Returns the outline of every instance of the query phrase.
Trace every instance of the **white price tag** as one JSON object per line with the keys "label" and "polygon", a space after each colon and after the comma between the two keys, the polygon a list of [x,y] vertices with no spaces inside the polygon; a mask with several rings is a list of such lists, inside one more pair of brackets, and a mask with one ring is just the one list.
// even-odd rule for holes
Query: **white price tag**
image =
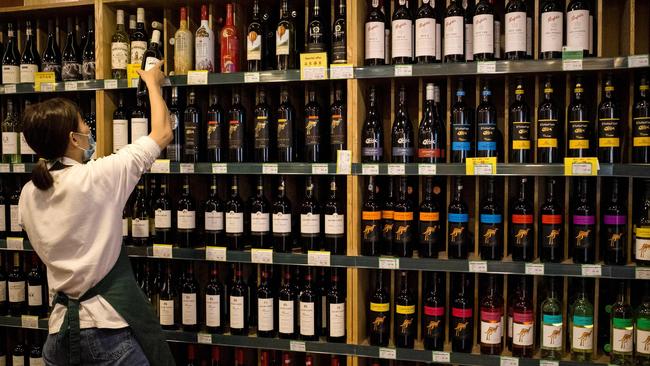
{"label": "white price tag", "polygon": [[325,175],[329,173],[328,166],[327,164],[313,164],[312,167],[312,174],[315,175]]}
{"label": "white price tag", "polygon": [[628,67],[630,68],[647,67],[649,66],[649,56],[647,55],[631,55],[633,56],[628,56]]}
{"label": "white price tag", "polygon": [[394,76],[399,77],[408,77],[412,76],[412,65],[395,65],[394,68]]}
{"label": "white price tag", "polygon": [[137,88],[139,83],[140,78],[133,78],[132,80],[131,78],[130,87],[133,88]]}
{"label": "white price tag", "polygon": [[153,247],[153,256],[159,258],[164,258],[171,259],[173,256],[172,252],[173,252],[171,244],[154,244]]}
{"label": "white price tag", "polygon": [[450,363],[450,353],[448,352],[434,351],[432,353],[432,361],[436,363]]}
{"label": "white price tag", "polygon": [[519,359],[514,357],[507,357],[504,356],[500,357],[500,366],[518,366],[519,362]]}
{"label": "white price tag", "polygon": [[7,249],[12,250],[16,250],[20,251],[24,250],[24,240],[23,238],[15,237],[7,237],[6,242]]}
{"label": "white price tag", "polygon": [[562,61],[562,65],[563,71],[579,71],[583,69],[583,60],[581,59],[566,59]]}
{"label": "white price tag", "polygon": [[4,93],[7,94],[15,94],[16,92],[16,85],[14,84],[5,84],[4,87]]}
{"label": "white price tag", "polygon": [[262,249],[255,248],[251,249],[251,263],[268,264],[272,264],[273,262],[273,250],[269,249]]}
{"label": "white price tag", "polygon": [[207,85],[208,83],[208,71],[206,70],[190,70],[192,71],[188,71],[187,78],[187,84],[190,85]]}
{"label": "white price tag", "polygon": [[0,173],[9,173],[11,168],[10,164],[0,164]]}
{"label": "white price tag", "polygon": [[489,164],[475,164],[474,167],[474,175],[493,175],[493,166]]}
{"label": "white price tag", "polygon": [[583,264],[581,267],[582,272],[582,276],[598,277],[602,276],[602,266],[600,265],[591,265]]}
{"label": "white price tag", "polygon": [[378,175],[379,173],[379,165],[375,164],[363,164],[362,167],[362,175]]}
{"label": "white price tag", "polygon": [[638,279],[650,279],[650,267],[636,267],[635,270],[635,278]]}
{"label": "white price tag", "polygon": [[227,259],[227,251],[226,247],[225,247],[206,246],[206,260],[211,261],[220,261],[225,262]]}
{"label": "white price tag", "polygon": [[389,164],[387,168],[388,174],[391,175],[404,175],[405,173],[405,165],[403,164]]}
{"label": "white price tag", "polygon": [[18,173],[25,173],[25,164],[20,163],[18,164],[14,164],[13,167],[13,172]]}
{"label": "white price tag", "polygon": [[436,175],[436,165],[434,164],[419,164],[418,167],[418,174],[421,175]]}
{"label": "white price tag", "polygon": [[302,80],[326,80],[327,78],[327,68],[323,67],[304,67],[303,70],[302,76],[303,76]]}
{"label": "white price tag", "polygon": [[278,174],[278,165],[276,164],[263,164],[262,169],[263,174]]}
{"label": "white price tag", "polygon": [[23,328],[27,328],[38,329],[38,316],[26,315],[22,315],[21,318],[21,325]]}
{"label": "white price tag", "polygon": [[118,80],[114,79],[106,79],[108,80],[104,80],[104,89],[117,89],[118,87]]}
{"label": "white price tag", "polygon": [[483,62],[478,62],[477,65],[477,72],[478,74],[487,73],[496,73],[496,61],[487,61]]}
{"label": "white price tag", "polygon": [[488,271],[487,265],[487,261],[469,261],[469,271],[472,272],[480,273],[484,273]]}
{"label": "white price tag", "polygon": [[593,173],[592,168],[592,164],[586,163],[575,163],[573,164],[572,165],[572,174],[575,175],[592,175]]}
{"label": "white price tag", "polygon": [[384,258],[380,257],[379,260],[379,268],[382,269],[390,269],[392,270],[399,269],[399,259],[397,258]]}
{"label": "white price tag", "polygon": [[73,81],[71,82],[65,82],[64,85],[64,90],[67,91],[77,91],[78,89],[78,83]]}
{"label": "white price tag", "polygon": [[379,358],[386,359],[392,359],[392,360],[396,359],[396,349],[388,348],[379,348]]}
{"label": "white price tag", "polygon": [[308,266],[329,267],[331,264],[331,253],[328,251],[308,251]]}
{"label": "white price tag", "polygon": [[227,174],[228,169],[227,168],[227,164],[225,163],[213,163],[212,166],[212,173],[215,174]]}
{"label": "white price tag", "polygon": [[181,163],[180,166],[180,173],[183,174],[192,174],[194,173],[194,169],[195,167],[193,163]]}
{"label": "white price tag", "polygon": [[154,162],[151,167],[151,173],[163,174],[167,174],[170,173],[170,160],[166,160],[160,159]]}
{"label": "white price tag", "polygon": [[558,361],[544,360],[539,360],[539,366],[559,366],[559,362]]}
{"label": "white price tag", "polygon": [[212,342],[212,337],[210,334],[202,333],[198,333],[197,336],[197,343],[204,344],[211,344]]}
{"label": "white price tag", "polygon": [[353,66],[349,64],[342,65],[338,65],[332,64],[330,67],[330,79],[350,79],[354,78]]}
{"label": "white price tag", "polygon": [[43,92],[53,92],[55,89],[55,84],[53,83],[41,83],[40,86],[40,91]]}
{"label": "white price tag", "polygon": [[290,351],[297,352],[306,352],[306,343],[302,341],[290,341]]}
{"label": "white price tag", "polygon": [[244,82],[247,83],[256,83],[260,82],[260,73],[258,72],[246,72],[244,75]]}
{"label": "white price tag", "polygon": [[545,271],[545,269],[544,264],[530,263],[526,263],[525,266],[525,273],[529,275],[544,275]]}
{"label": "white price tag", "polygon": [[351,174],[351,165],[352,155],[350,150],[337,150],[337,174],[347,175]]}

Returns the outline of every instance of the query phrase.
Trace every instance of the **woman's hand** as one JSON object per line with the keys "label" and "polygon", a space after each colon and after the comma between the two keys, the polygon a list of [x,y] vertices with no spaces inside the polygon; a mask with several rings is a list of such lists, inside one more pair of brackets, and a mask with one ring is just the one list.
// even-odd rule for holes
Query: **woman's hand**
{"label": "woman's hand", "polygon": [[142,70],[136,70],[141,79],[144,81],[148,88],[157,90],[161,88],[162,82],[164,80],[165,76],[161,68],[164,63],[164,60],[160,60],[155,66],[150,69],[146,71]]}

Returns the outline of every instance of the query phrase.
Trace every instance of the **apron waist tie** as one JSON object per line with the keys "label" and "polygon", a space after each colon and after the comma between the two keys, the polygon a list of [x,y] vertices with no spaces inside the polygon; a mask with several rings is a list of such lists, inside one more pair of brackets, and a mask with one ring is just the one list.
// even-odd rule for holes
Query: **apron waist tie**
{"label": "apron waist tie", "polygon": [[60,330],[63,334],[69,338],[68,347],[69,345],[69,361],[71,366],[81,365],[80,324],[79,315],[80,299],[74,299],[70,298],[62,292],[58,292],[54,300],[54,304],[61,304],[67,308],[63,323]]}

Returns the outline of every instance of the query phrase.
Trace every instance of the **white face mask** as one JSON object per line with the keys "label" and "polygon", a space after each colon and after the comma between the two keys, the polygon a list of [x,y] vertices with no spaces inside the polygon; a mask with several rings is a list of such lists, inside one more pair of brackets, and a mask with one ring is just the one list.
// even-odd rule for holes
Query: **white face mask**
{"label": "white face mask", "polygon": [[76,134],[81,136],[85,136],[88,140],[88,145],[90,146],[86,149],[85,149],[77,145],[75,146],[78,148],[84,151],[84,156],[83,161],[85,162],[89,161],[94,154],[96,150],[96,142],[92,134],[93,133],[83,134],[76,132],[72,132],[72,134]]}

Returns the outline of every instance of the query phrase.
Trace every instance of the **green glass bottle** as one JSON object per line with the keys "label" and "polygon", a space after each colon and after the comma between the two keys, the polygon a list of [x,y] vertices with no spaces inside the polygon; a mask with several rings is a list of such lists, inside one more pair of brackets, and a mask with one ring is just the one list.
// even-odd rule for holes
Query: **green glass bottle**
{"label": "green glass bottle", "polygon": [[650,281],[644,281],[645,289],[643,299],[636,313],[636,322],[635,326],[636,332],[636,337],[635,341],[636,347],[635,358],[637,366],[650,366]]}
{"label": "green glass bottle", "polygon": [[634,326],[633,311],[631,305],[626,300],[627,287],[625,281],[620,281],[619,288],[616,301],[613,305],[611,311],[611,325],[610,344],[611,348],[610,359],[610,364],[630,366],[633,364],[633,334]]}
{"label": "green glass bottle", "polygon": [[541,305],[542,313],[542,317],[541,321],[542,325],[541,340],[541,356],[543,359],[558,360],[562,357],[563,346],[563,320],[561,303],[557,295],[557,283],[558,279],[555,277],[550,277],[546,279],[547,292],[545,298]]}
{"label": "green glass bottle", "polygon": [[579,286],[577,295],[570,309],[570,325],[571,357],[573,361],[586,362],[592,360],[594,332],[594,309],[586,294],[586,278],[579,278]]}

